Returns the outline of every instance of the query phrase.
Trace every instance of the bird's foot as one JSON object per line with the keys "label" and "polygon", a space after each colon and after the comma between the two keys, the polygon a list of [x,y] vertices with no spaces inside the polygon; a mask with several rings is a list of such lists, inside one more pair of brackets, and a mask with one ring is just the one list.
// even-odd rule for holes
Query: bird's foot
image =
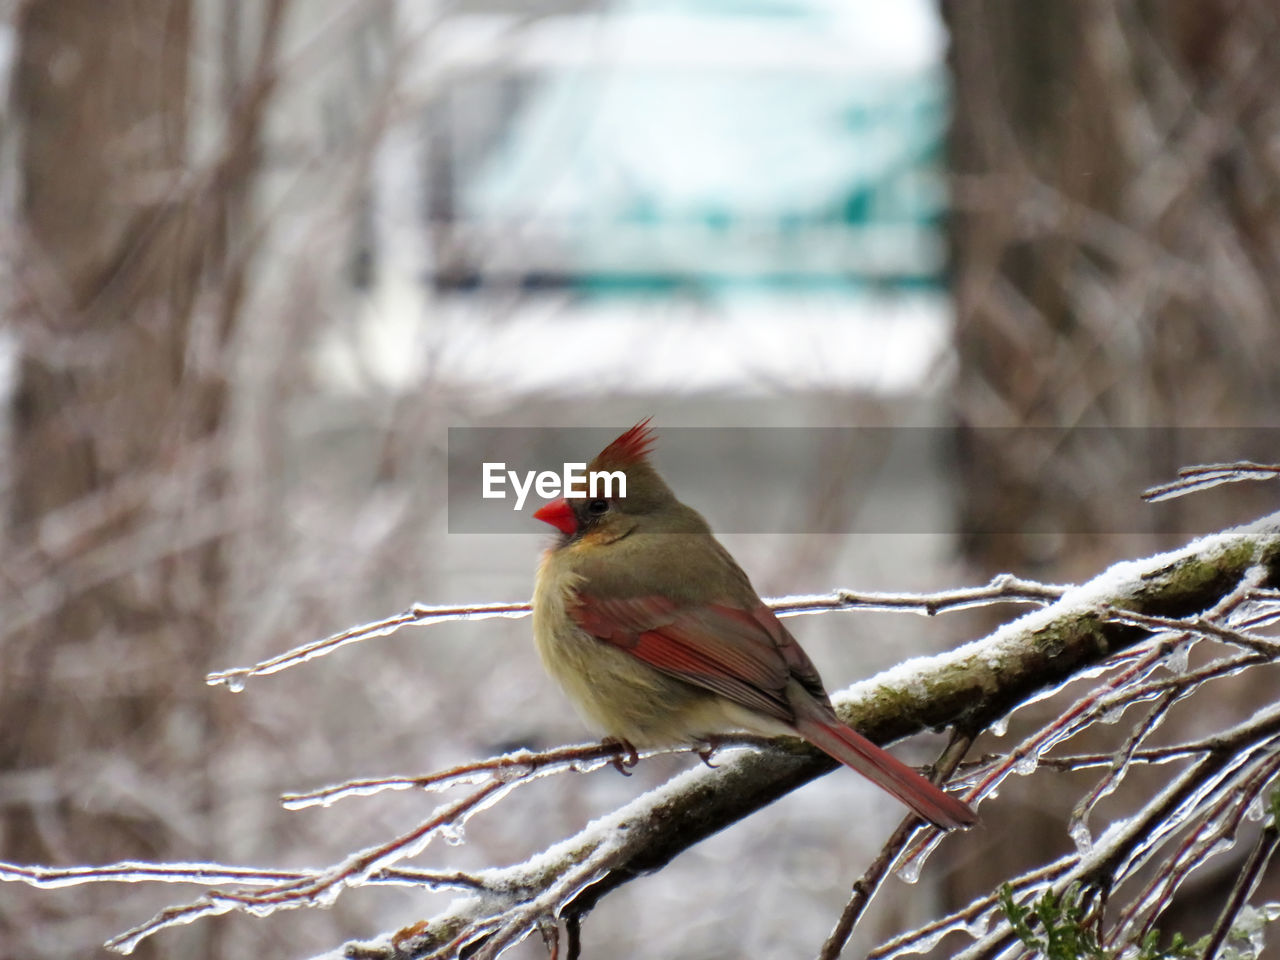
{"label": "bird's foot", "polygon": [[710,768],[715,769],[719,766],[710,760],[723,744],[722,738],[714,736],[703,738],[700,742],[701,745],[695,751],[704,765]]}
{"label": "bird's foot", "polygon": [[602,744],[615,750],[615,756],[609,761],[623,776],[631,776],[631,769],[639,763],[639,756],[636,747],[625,739],[609,737],[603,740]]}

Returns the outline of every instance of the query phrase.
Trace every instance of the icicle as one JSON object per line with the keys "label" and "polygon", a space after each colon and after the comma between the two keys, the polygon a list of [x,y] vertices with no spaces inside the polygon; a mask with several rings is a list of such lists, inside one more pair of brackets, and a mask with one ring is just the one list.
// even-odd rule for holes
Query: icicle
{"label": "icicle", "polygon": [[1267,812],[1261,795],[1256,795],[1251,801],[1247,807],[1245,815],[1248,820],[1254,822],[1261,821]]}
{"label": "icicle", "polygon": [[901,865],[896,872],[897,876],[905,883],[913,885],[918,881],[922,867],[921,858],[917,856],[909,858],[906,862]]}
{"label": "icicle", "polygon": [[1085,856],[1091,851],[1093,844],[1092,834],[1083,817],[1078,818],[1073,816],[1068,827],[1069,834],[1074,842],[1079,855]]}

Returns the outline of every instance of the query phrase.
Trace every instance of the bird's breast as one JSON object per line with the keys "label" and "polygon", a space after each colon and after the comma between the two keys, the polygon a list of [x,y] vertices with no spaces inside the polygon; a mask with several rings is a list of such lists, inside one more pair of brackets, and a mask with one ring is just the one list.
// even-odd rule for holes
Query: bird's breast
{"label": "bird's breast", "polygon": [[540,564],[533,597],[533,629],[536,648],[547,672],[559,683],[584,719],[599,731],[641,747],[685,743],[741,726],[726,719],[723,699],[699,687],[662,672],[580,628],[569,613],[584,578],[574,572],[561,551],[548,551]]}

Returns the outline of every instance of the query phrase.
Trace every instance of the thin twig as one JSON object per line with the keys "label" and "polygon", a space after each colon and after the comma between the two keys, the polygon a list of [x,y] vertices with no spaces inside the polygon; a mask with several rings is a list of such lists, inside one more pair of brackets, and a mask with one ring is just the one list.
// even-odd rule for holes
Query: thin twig
{"label": "thin twig", "polygon": [[[995,577],[987,586],[924,594],[898,593],[859,593],[842,589],[825,595],[804,595],[770,599],[765,602],[782,617],[838,610],[853,610],[914,612],[930,615],[1000,602],[1051,603],[1059,598],[1066,588],[1022,579],[1006,574]],[[234,692],[240,690],[249,679],[276,673],[329,654],[347,645],[391,634],[406,626],[427,626],[446,622],[487,620],[496,618],[521,619],[531,615],[530,603],[526,601],[447,606],[414,605],[400,614],[363,624],[297,647],[248,667],[239,667],[210,673],[205,680],[211,685],[225,685]]]}
{"label": "thin twig", "polygon": [[1134,753],[1141,744],[1161,723],[1174,703],[1184,694],[1176,689],[1165,692],[1143,720],[1129,735],[1120,749],[1113,754],[1107,771],[1089,792],[1074,807],[1068,825],[1068,832],[1074,839],[1087,829],[1089,815],[1096,804],[1115,790],[1129,769]]}
{"label": "thin twig", "polygon": [[[853,885],[851,897],[842,911],[835,927],[821,948],[818,960],[836,960],[843,951],[854,928],[872,899],[881,886],[891,866],[915,833],[924,824],[919,817],[913,814],[904,818],[865,872]],[[972,743],[972,736],[953,731],[950,741],[934,766],[933,782],[940,784],[945,782],[959,765]]]}
{"label": "thin twig", "polygon": [[[999,892],[979,897],[961,909],[882,943],[867,953],[867,960],[925,951],[921,945],[934,942],[950,931],[959,930],[970,924],[980,924],[984,917],[999,908]],[[1010,881],[1010,886],[1016,894],[1026,890],[1041,891],[1071,868],[1076,861],[1076,857],[1063,857],[1057,861],[1032,870]]]}
{"label": "thin twig", "polygon": [[[1115,921],[1109,942],[1118,943],[1136,928],[1139,941],[1151,931],[1183,882],[1200,864],[1221,850],[1222,842],[1236,833],[1250,805],[1275,775],[1280,759],[1272,753],[1238,766],[1234,774],[1223,777],[1201,800],[1203,812],[1198,815],[1195,827],[1165,860],[1162,866]],[[1145,913],[1145,918],[1140,925],[1137,920]],[[1167,834],[1171,837],[1176,831],[1168,829]]]}
{"label": "thin twig", "polygon": [[580,960],[581,946],[581,918],[576,915],[565,918],[565,925],[567,936],[567,953],[566,960]]}
{"label": "thin twig", "polygon": [[1249,461],[1242,461],[1233,463],[1211,464],[1183,468],[1179,470],[1179,479],[1149,488],[1142,493],[1142,498],[1149,502],[1156,502],[1173,498],[1226,483],[1250,480],[1268,480],[1280,476],[1280,465],[1257,464]]}
{"label": "thin twig", "polygon": [[[417,789],[430,792],[441,791],[463,783],[477,783],[493,778],[509,782],[526,781],[546,773],[569,769],[588,772],[610,764],[629,762],[632,751],[612,742],[597,742],[561,747],[541,752],[521,750],[427,774],[356,779],[306,792],[285,794],[280,799],[285,808],[296,810],[318,805],[327,806],[341,799],[357,796],[363,797],[389,790]],[[641,758],[690,751],[686,745],[640,751],[636,755]],[[737,745],[737,738],[725,738],[728,745]]]}
{"label": "thin twig", "polygon": [[1198,635],[1250,649],[1273,658],[1280,657],[1280,642],[1229,628],[1213,622],[1204,617],[1182,618],[1184,619],[1138,614],[1106,606],[1101,612],[1108,618],[1117,622],[1129,623],[1149,629]]}
{"label": "thin twig", "polygon": [[1213,960],[1230,934],[1236,918],[1245,902],[1252,893],[1261,875],[1280,840],[1280,825],[1277,825],[1273,806],[1273,812],[1250,853],[1217,920],[1202,954],[1202,960]]}
{"label": "thin twig", "polygon": [[398,861],[416,855],[432,837],[450,826],[459,827],[469,815],[494,802],[513,787],[510,783],[494,780],[462,799],[439,810],[412,830],[392,840],[355,853],[333,867],[271,885],[260,891],[212,891],[190,904],[168,908],[148,921],[109,940],[105,946],[118,952],[129,953],[143,940],[168,927],[236,909],[248,908],[260,916],[279,910],[324,903],[343,887],[361,884]]}
{"label": "thin twig", "polygon": [[[234,866],[212,863],[156,863],[132,861],[121,861],[112,864],[58,868],[0,862],[0,881],[18,881],[35,888],[52,889],[90,883],[113,882],[129,883],[146,882],[210,884],[237,883],[252,886],[267,886],[310,881],[320,874],[314,870],[284,870]],[[373,884],[481,889],[484,885],[478,877],[459,872],[446,873],[415,869],[396,868],[383,870],[369,876],[365,882]]]}
{"label": "thin twig", "polygon": [[236,668],[210,673],[205,680],[211,685],[226,684],[232,691],[238,691],[249,678],[273,674],[331,653],[346,645],[375,637],[388,635],[405,626],[422,626],[458,620],[481,620],[497,618],[517,619],[530,616],[529,602],[479,604],[456,606],[429,606],[416,604],[408,610],[396,615],[350,628],[322,639],[305,644],[246,668]]}

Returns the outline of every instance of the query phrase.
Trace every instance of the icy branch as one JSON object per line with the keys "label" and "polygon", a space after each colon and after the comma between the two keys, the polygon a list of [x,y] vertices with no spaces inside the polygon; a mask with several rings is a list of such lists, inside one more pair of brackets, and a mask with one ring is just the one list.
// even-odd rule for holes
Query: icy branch
{"label": "icy branch", "polygon": [[[1071,825],[1079,852],[1017,878],[1012,887],[1020,900],[1077,882],[1102,883],[1162,857],[1155,882],[1118,914],[1115,938],[1148,928],[1184,877],[1227,844],[1280,765],[1280,714],[1268,713],[1219,736],[1162,748],[1145,743],[1172,705],[1205,684],[1272,661],[1278,643],[1257,631],[1275,622],[1280,575],[1280,520],[1274,516],[1155,557],[1120,563],[1081,587],[1050,587],[1002,577],[983,588],[922,596],[844,593],[774,601],[780,613],[795,614],[856,607],[933,613],[983,603],[1012,601],[1048,604],[951,653],[907,662],[833,697],[842,718],[881,745],[930,728],[955,727],[953,745],[939,766],[963,770],[956,781],[977,805],[1010,775],[1032,773],[1053,748],[1096,722],[1145,703],[1142,717],[1112,754],[1058,758],[1066,764],[1106,766],[1103,780],[1087,795]],[[462,874],[404,868],[437,836],[458,837],[464,823],[538,777],[629,762],[616,748],[598,744],[505,755],[423,775],[361,779],[286,798],[289,808],[327,804],[390,789],[438,790],[463,786],[469,791],[401,835],[315,871],[272,871],[204,864],[124,864],[95,868],[0,867],[0,878],[40,886],[109,881],[225,884],[118,937],[111,945],[120,951],[169,926],[237,909],[263,915],[275,910],[326,905],[348,888],[378,882],[458,887],[464,893],[444,913],[373,942],[346,947],[346,956],[389,959],[466,956],[490,959],[537,931],[555,945],[563,923],[573,944],[582,919],[609,891],[658,869],[689,847],[834,767],[834,762],[798,741],[742,738],[716,764],[689,770],[521,864]],[[356,628],[245,670],[219,675],[230,683],[299,663],[351,642],[411,624],[526,615],[523,603],[464,607],[416,607],[403,615]],[[1131,818],[1093,842],[1086,817],[1092,804],[1115,788],[1135,761],[1189,763]],[[1051,720],[1026,735],[1013,749],[973,766],[960,764],[971,738],[1017,710],[1083,679],[1094,681]],[[906,823],[862,880],[826,951],[834,958],[894,859],[915,872],[944,838]],[[970,952],[974,957],[1010,938],[994,893],[956,914],[887,943],[872,955],[890,956],[920,948],[957,929],[982,938]],[[1185,653],[1197,641],[1226,652],[1188,670]]]}
{"label": "icy branch", "polygon": [[[902,611],[931,615],[1002,602],[1048,603],[1060,597],[1066,588],[1021,579],[1005,574],[995,578],[986,586],[927,594],[838,591],[829,594],[782,597],[765,601],[782,617],[842,610]],[[432,606],[416,604],[400,614],[350,628],[325,638],[302,645],[251,666],[233,668],[208,674],[207,682],[212,685],[224,684],[234,692],[240,691],[249,679],[277,673],[327,655],[345,646],[394,633],[403,627],[433,625],[448,622],[485,620],[494,618],[521,619],[532,614],[529,601],[503,603],[486,603],[456,606]]]}
{"label": "icy branch", "polygon": [[[1251,526],[1204,539],[1178,551],[1118,565],[1088,583],[1066,591],[1059,601],[951,653],[910,662],[852,688],[835,698],[842,717],[880,744],[927,728],[952,725],[976,732],[1041,691],[1138,647],[1152,635],[1146,629],[1105,616],[1107,608],[1156,617],[1178,617],[1213,609],[1238,591],[1280,581],[1280,530],[1274,517]],[[468,897],[416,929],[412,937],[362,946],[358,956],[388,958],[445,956],[467,943],[482,945],[474,957],[489,957],[535,930],[538,910],[544,919],[578,919],[612,889],[659,868],[688,847],[832,768],[832,761],[797,743],[770,752],[737,754],[714,770],[696,769],[673,780],[526,863],[484,873],[486,887],[501,894]],[[1125,682],[1141,678],[1164,648],[1141,651],[1122,671]],[[1061,739],[1047,736],[1029,747],[1025,757]],[[1073,869],[1069,861],[1045,873],[1045,882]],[[978,800],[990,787],[979,785],[968,794]],[[1170,811],[1157,803],[1151,813]]]}
{"label": "icy branch", "polygon": [[1141,494],[1146,501],[1155,502],[1174,498],[1230,482],[1269,480],[1280,477],[1280,464],[1258,464],[1248,461],[1241,462],[1200,465],[1179,469],[1179,479],[1149,488]]}

